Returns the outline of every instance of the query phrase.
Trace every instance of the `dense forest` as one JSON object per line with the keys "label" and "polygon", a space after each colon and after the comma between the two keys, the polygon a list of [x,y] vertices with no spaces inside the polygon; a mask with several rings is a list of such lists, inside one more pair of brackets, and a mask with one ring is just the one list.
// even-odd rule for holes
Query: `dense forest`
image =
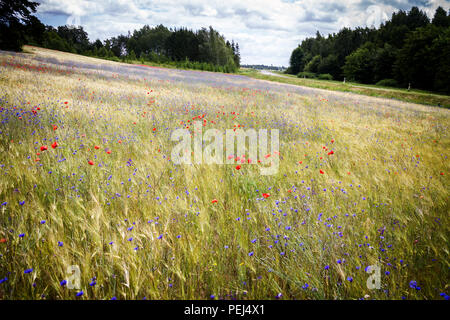
{"label": "dense forest", "polygon": [[103,41],[97,40],[91,42],[86,31],[80,26],[60,26],[56,28],[44,24],[36,17],[31,14],[36,11],[38,3],[22,0],[1,0],[0,5],[0,49],[7,50],[20,51],[24,44],[28,44],[63,51],[121,61],[135,61],[173,64],[179,67],[224,72],[234,72],[240,68],[240,55],[238,43],[230,42],[211,27],[194,31],[186,28],[170,29],[162,25],[151,27],[146,25],[140,29],[126,35],[119,35]]}
{"label": "dense forest", "polygon": [[331,34],[324,38],[318,31],[315,37],[305,39],[292,53],[290,59],[290,66],[286,72],[300,77],[325,79],[346,80],[369,84],[398,87],[409,87],[446,93],[450,94],[450,15],[440,6],[435,12],[434,17],[430,20],[427,15],[415,6],[408,12],[401,10],[393,14],[390,20],[382,24],[377,28],[363,28],[359,27],[355,29],[344,28],[336,34]]}

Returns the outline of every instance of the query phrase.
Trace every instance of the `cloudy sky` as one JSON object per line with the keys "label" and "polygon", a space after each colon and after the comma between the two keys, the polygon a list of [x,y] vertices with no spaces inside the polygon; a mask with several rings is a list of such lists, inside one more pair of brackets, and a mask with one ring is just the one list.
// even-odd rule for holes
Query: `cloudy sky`
{"label": "cloudy sky", "polygon": [[243,64],[287,65],[292,51],[304,38],[315,35],[317,29],[323,34],[338,32],[342,27],[377,26],[399,9],[408,10],[413,6],[417,6],[432,17],[436,8],[441,5],[447,12],[450,8],[450,0],[288,0],[114,0],[34,0],[40,3],[36,14],[43,23],[55,26],[68,24],[83,26],[88,33],[91,40],[104,39],[138,29],[147,24],[151,26],[162,24],[168,27],[179,27],[184,26],[195,30],[211,25],[229,40],[233,39],[239,43]]}

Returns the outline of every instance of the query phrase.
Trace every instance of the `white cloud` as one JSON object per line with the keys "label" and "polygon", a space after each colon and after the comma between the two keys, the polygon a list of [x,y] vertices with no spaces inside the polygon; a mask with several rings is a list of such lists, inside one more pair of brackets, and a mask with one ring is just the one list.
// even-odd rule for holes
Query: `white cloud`
{"label": "white cloud", "polygon": [[229,40],[233,39],[239,43],[243,64],[270,64],[287,66],[291,52],[304,38],[314,35],[317,30],[324,34],[338,31],[343,27],[349,27],[378,25],[390,17],[395,10],[402,9],[407,10],[416,5],[431,17],[439,5],[448,10],[450,6],[450,0],[383,0],[379,1],[371,0],[249,0],[127,0],[38,0],[41,4],[38,8],[38,16],[46,23],[54,17],[65,17],[66,23],[80,23],[93,41],[98,38],[103,39],[140,28],[145,24],[152,25],[163,24],[168,27],[179,27],[183,26],[193,29],[212,26]]}

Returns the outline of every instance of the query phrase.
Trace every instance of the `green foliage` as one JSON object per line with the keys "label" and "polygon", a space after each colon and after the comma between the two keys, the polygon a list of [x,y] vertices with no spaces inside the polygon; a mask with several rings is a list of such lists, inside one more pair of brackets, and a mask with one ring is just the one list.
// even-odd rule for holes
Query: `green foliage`
{"label": "green foliage", "polygon": [[425,13],[413,6],[409,12],[401,10],[393,13],[391,19],[380,25],[379,29],[371,28],[358,28],[354,29],[344,28],[336,34],[331,34],[324,38],[318,31],[315,37],[306,39],[292,51],[290,65],[286,73],[297,74],[304,71],[312,73],[325,74],[331,74],[335,80],[341,80],[345,77],[350,80],[368,84],[373,84],[385,79],[395,79],[400,86],[406,86],[410,83],[413,88],[432,90],[445,93],[450,93],[450,77],[448,77],[450,67],[449,56],[450,38],[449,40],[450,17],[442,7],[438,7],[431,22]]}
{"label": "green foliage", "polygon": [[369,84],[369,83],[373,83],[373,72],[375,49],[373,43],[367,42],[366,44],[359,48],[350,55],[346,57],[346,62],[343,68],[344,75],[350,80],[356,81]]}
{"label": "green foliage", "polygon": [[340,77],[341,71],[339,67],[339,63],[337,55],[333,54],[331,54],[326,57],[322,59],[317,67],[317,72],[321,74],[329,74],[334,78],[338,78]]}
{"label": "green foliage", "polygon": [[36,21],[40,21],[32,16],[31,13],[36,12],[36,9],[39,3],[25,0],[2,0],[0,4],[0,49],[5,50],[21,51],[22,46],[26,43],[27,40],[26,35],[31,25],[36,25]]}
{"label": "green foliage", "polygon": [[63,39],[54,31],[50,31],[45,33],[44,38],[43,46],[47,48],[62,51],[70,51],[70,46],[65,39]]}
{"label": "green foliage", "polygon": [[304,53],[302,48],[301,47],[297,47],[292,53],[290,59],[290,71],[292,74],[296,74],[301,71],[302,71],[305,65]]}
{"label": "green foliage", "polygon": [[378,86],[393,87],[399,87],[399,86],[398,82],[394,79],[384,79],[379,81],[375,84]]}
{"label": "green foliage", "polygon": [[137,59],[136,55],[134,51],[135,50],[131,50],[131,51],[128,56],[128,59],[132,61],[138,60]]}
{"label": "green foliage", "polygon": [[[111,41],[113,45],[115,55],[119,56],[124,52],[129,52],[134,51],[136,55],[142,57],[146,60],[158,63],[169,63],[175,60],[175,65],[181,68],[189,68],[211,70],[229,70],[229,72],[235,72],[238,68],[240,64],[240,60],[239,45],[233,41],[229,42],[215,30],[211,26],[209,29],[203,28],[195,32],[186,28],[170,30],[162,25],[152,28],[147,26],[135,31],[132,35],[127,38],[112,38]],[[207,67],[193,62],[203,62],[213,65],[222,67]],[[190,61],[188,64],[186,60]]]}
{"label": "green foliage", "polygon": [[306,66],[305,65],[304,71],[313,73],[317,73],[318,72],[318,68],[322,61],[322,57],[319,55],[317,55],[313,57]]}
{"label": "green foliage", "polygon": [[450,93],[449,86],[450,81],[448,75],[450,64],[449,60],[450,48],[450,28],[443,29],[431,24],[425,27],[419,28],[407,36],[403,48],[399,50],[395,67],[397,79],[401,84],[406,84],[411,83],[412,87],[430,90],[435,90]]}
{"label": "green foliage", "polygon": [[318,75],[318,79],[323,80],[333,80],[333,76],[332,75],[327,73],[328,74],[320,74]]}

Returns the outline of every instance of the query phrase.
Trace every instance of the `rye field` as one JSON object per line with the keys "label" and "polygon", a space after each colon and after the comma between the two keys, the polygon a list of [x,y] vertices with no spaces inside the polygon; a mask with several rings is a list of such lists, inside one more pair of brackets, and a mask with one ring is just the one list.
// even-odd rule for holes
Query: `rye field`
{"label": "rye field", "polygon": [[[327,91],[253,79],[238,75],[170,69],[117,63],[28,46],[29,53],[0,53],[0,299],[373,299],[449,299],[449,242],[450,110],[348,93]],[[279,129],[280,149],[258,158],[279,157],[279,168],[274,175],[261,175],[257,158],[250,164],[247,155],[232,154],[235,164],[176,164],[171,159],[173,131],[181,128],[193,131],[193,121],[200,121],[204,129]],[[367,286],[370,276],[377,276],[379,287]]]}

